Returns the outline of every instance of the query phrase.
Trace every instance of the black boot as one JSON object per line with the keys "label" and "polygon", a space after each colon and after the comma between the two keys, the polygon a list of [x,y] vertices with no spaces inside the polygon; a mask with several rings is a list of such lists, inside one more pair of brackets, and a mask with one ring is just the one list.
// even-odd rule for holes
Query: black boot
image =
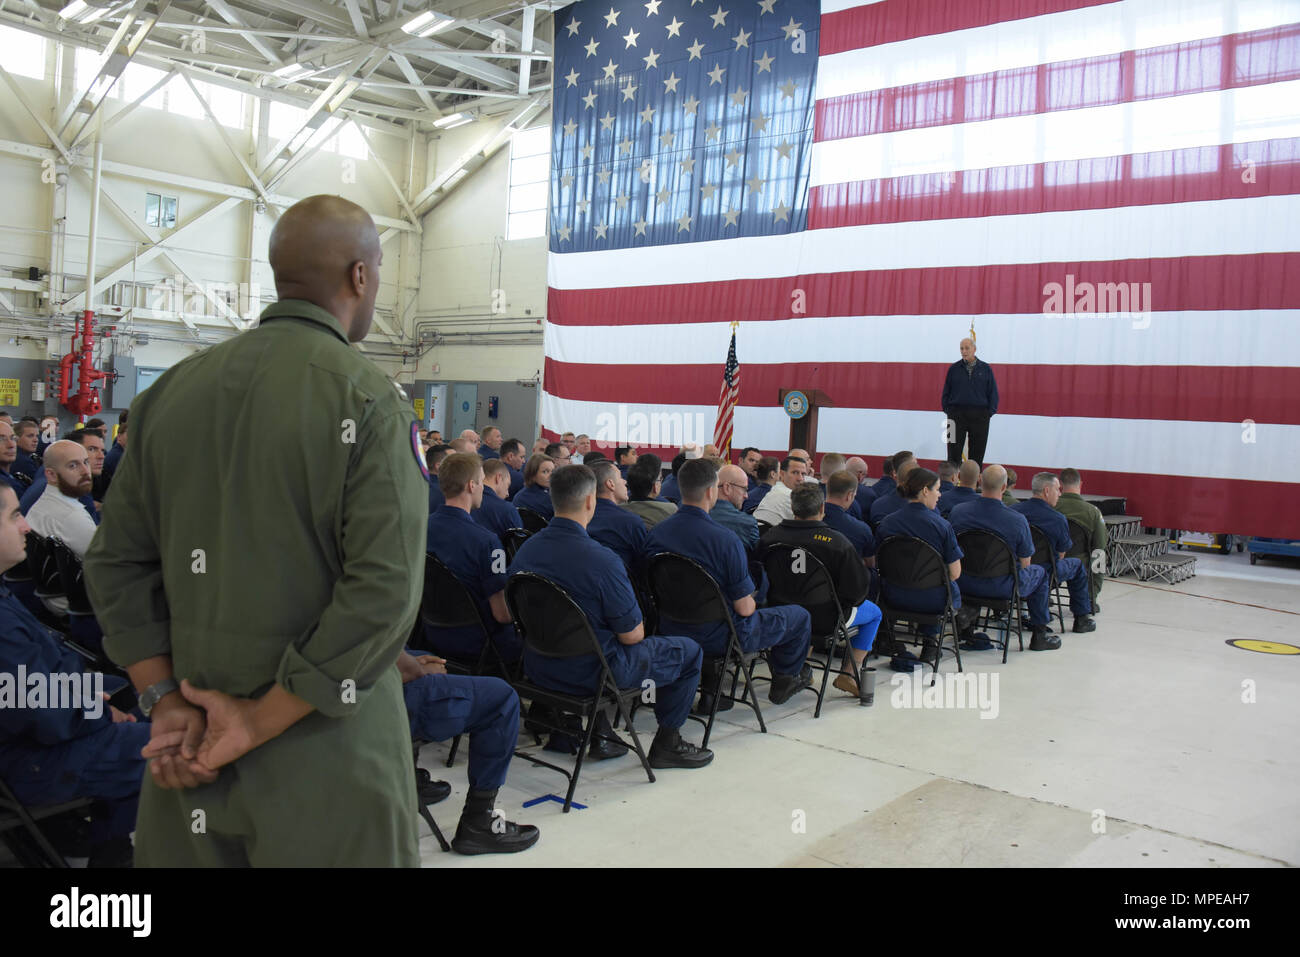
{"label": "black boot", "polygon": [[[694,710],[697,715],[706,716],[711,713],[713,705],[713,695],[712,690],[718,677],[718,672],[722,667],[721,660],[706,659],[701,670],[699,687],[700,691],[699,698]],[[735,705],[732,699],[724,695],[719,697],[717,708],[718,713],[729,710]]]}
{"label": "black boot", "polygon": [[431,774],[427,769],[416,767],[417,791],[421,805],[428,806],[439,803],[451,795],[452,787],[448,782],[432,779]]}
{"label": "black boot", "polygon": [[1029,646],[1031,651],[1054,650],[1061,648],[1061,640],[1059,636],[1047,632],[1045,626],[1035,625],[1033,629],[1031,641]]}
{"label": "black boot", "polygon": [[799,675],[792,676],[775,675],[772,680],[768,699],[773,703],[778,705],[786,703],[798,692],[812,685],[812,670],[810,665],[804,664]]}
{"label": "black boot", "polygon": [[482,790],[470,788],[455,836],[450,843],[457,853],[468,855],[495,853],[512,853],[525,850],[535,844],[539,838],[539,829],[531,825],[519,825],[505,820],[503,812],[493,810],[497,790]]}
{"label": "black boot", "polygon": [[1096,630],[1096,625],[1092,618],[1086,615],[1075,617],[1073,625],[1073,633],[1089,633]]}
{"label": "black boot", "polygon": [[695,746],[683,739],[677,729],[666,729],[661,727],[653,740],[648,756],[649,765],[654,769],[677,768],[699,768],[707,765],[713,760],[713,751]]}
{"label": "black boot", "polygon": [[596,726],[589,748],[589,759],[598,761],[618,758],[628,753],[629,747],[622,742],[601,737],[601,733],[609,735],[612,739],[616,737],[609,720],[604,711],[598,711],[595,718]]}

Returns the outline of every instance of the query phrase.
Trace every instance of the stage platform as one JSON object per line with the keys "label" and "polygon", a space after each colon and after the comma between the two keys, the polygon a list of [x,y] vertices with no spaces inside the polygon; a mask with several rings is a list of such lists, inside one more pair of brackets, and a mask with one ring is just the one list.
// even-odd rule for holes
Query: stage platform
{"label": "stage platform", "polygon": [[[1084,500],[1096,506],[1103,516],[1112,515],[1125,515],[1126,498],[1120,497],[1083,493]],[[1032,497],[1032,492],[1028,489],[1011,489],[1011,495],[1019,500],[1025,500]]]}

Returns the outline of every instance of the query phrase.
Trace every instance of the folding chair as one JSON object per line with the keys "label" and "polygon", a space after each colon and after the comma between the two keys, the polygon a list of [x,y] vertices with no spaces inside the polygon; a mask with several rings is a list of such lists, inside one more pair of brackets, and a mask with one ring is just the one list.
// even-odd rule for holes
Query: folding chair
{"label": "folding chair", "polygon": [[65,597],[61,575],[55,558],[49,547],[49,540],[33,531],[29,531],[26,536],[27,554],[27,561],[35,583],[33,593],[36,600],[34,609],[39,609],[38,616],[42,622],[67,634],[69,624],[48,611],[44,604],[45,600]]}
{"label": "folding chair", "polygon": [[[80,558],[59,538],[47,538],[46,545],[54,560],[68,605],[70,637],[80,645],[89,648],[102,648],[103,634],[85,588],[83,564]],[[99,656],[109,669],[116,669],[101,653]]]}
{"label": "folding chair", "polygon": [[999,628],[1004,631],[1002,662],[1006,664],[1013,618],[1020,651],[1024,651],[1022,602],[1019,590],[1018,562],[1009,545],[989,530],[971,529],[957,535],[959,546],[964,554],[962,561],[962,578],[990,578],[1010,577],[1012,584],[1011,595],[1006,598],[985,598],[962,593],[964,603],[985,609],[984,627],[989,627],[988,610],[1005,612],[1007,616],[1005,625],[999,624]]}
{"label": "folding chair", "polygon": [[520,515],[524,528],[530,535],[538,532],[547,527],[549,522],[542,514],[524,506],[519,506],[517,509]]}
{"label": "folding chair", "polygon": [[417,803],[418,813],[430,827],[443,852],[450,852],[451,848],[438,826],[429,809],[430,804],[440,802],[443,798],[427,802],[425,794],[421,793],[421,782],[423,777],[429,773],[420,768],[418,761],[420,748],[426,742],[419,740],[412,741],[417,789]]}
{"label": "folding chair", "polygon": [[[769,583],[768,606],[797,605],[807,609],[812,619],[812,632],[815,647],[820,637],[826,648],[824,662],[812,659],[813,666],[824,671],[814,716],[819,719],[830,675],[836,663],[836,648],[843,641],[843,652],[839,659],[839,668],[850,668],[851,657],[848,624],[834,586],[833,578],[820,560],[811,550],[789,543],[773,543],[766,546],[762,564]],[[797,561],[802,562],[803,571],[796,573]]]}
{"label": "folding chair", "polygon": [[[673,553],[662,552],[650,557],[647,574],[652,597],[660,616],[685,624],[723,623],[728,631],[727,651],[722,657],[706,657],[714,674],[711,706],[701,747],[707,748],[722,693],[723,678],[729,670],[732,674],[732,685],[727,697],[750,707],[756,715],[761,734],[767,731],[754,685],[753,664],[761,652],[746,653],[742,648],[731,613],[732,607],[711,575],[693,559]],[[734,695],[741,674],[744,678],[744,692],[739,700]],[[692,714],[692,719],[699,721],[700,717]]]}
{"label": "folding chair", "polygon": [[[483,645],[477,660],[446,652],[433,645],[430,649],[446,659],[447,673],[474,676],[489,674],[509,676],[509,669],[492,639],[490,630],[483,620],[477,603],[466,587],[433,552],[427,552],[426,556],[424,586],[421,600],[419,621],[432,628],[477,628],[483,636]],[[459,734],[452,742],[446,764],[447,768],[453,766],[460,742]],[[424,643],[430,643],[425,639],[419,639]]]}
{"label": "folding chair", "polygon": [[500,536],[506,553],[507,563],[511,562],[524,542],[533,534],[525,528],[509,528]]}
{"label": "folding chair", "polygon": [[[58,804],[38,806],[27,806],[20,801],[4,779],[0,776],[0,837],[24,866],[36,867],[65,868],[69,866],[63,855],[53,845],[37,823],[68,812],[86,809],[92,804],[92,798],[79,798]],[[16,834],[21,829],[22,837]]]}
{"label": "folding chair", "polygon": [[1093,588],[1092,565],[1092,554],[1094,546],[1090,530],[1074,519],[1068,519],[1068,524],[1071,537],[1071,546],[1067,553],[1067,557],[1079,558],[1088,572],[1090,587],[1091,608],[1096,609],[1096,593]]}
{"label": "folding chair", "polygon": [[[942,657],[945,633],[951,628],[954,655],[958,671],[962,671],[956,615],[948,583],[950,579],[947,564],[933,547],[919,538],[898,535],[885,538],[877,550],[877,567],[881,580],[881,606],[883,618],[891,630],[894,622],[902,620],[917,625],[933,625],[939,628],[932,677],[933,684]],[[941,612],[920,612],[893,604],[886,600],[886,584],[899,588],[922,589],[943,589],[944,607]]]}
{"label": "folding chair", "polygon": [[[511,683],[520,696],[551,710],[579,715],[584,729],[572,772],[530,754],[520,754],[535,765],[546,767],[563,774],[569,782],[563,806],[564,814],[570,810],[580,773],[597,725],[596,714],[612,703],[625,724],[637,755],[651,783],[655,782],[655,776],[628,713],[628,705],[642,694],[642,687],[620,689],[614,679],[598,639],[584,612],[560,586],[542,576],[529,572],[518,572],[510,577],[505,590],[506,603],[526,649],[544,658],[563,659],[594,655],[600,664],[600,675],[589,695],[579,695],[559,691],[542,686],[522,675],[522,656]],[[531,716],[531,720],[546,729],[564,733],[567,729],[540,716]],[[602,738],[612,739],[602,732]]]}
{"label": "folding chair", "polygon": [[1055,605],[1056,613],[1062,632],[1064,632],[1063,605],[1061,593],[1062,584],[1059,580],[1055,550],[1045,532],[1031,523],[1030,528],[1035,551],[1031,559],[1031,564],[1043,566],[1047,572],[1051,598]]}

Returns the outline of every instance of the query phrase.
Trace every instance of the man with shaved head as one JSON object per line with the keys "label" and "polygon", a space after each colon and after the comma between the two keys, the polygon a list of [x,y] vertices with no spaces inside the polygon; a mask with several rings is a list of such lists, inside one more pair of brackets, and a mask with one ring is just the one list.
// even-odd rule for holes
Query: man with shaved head
{"label": "man with shaved head", "polygon": [[853,517],[865,522],[869,518],[870,508],[874,501],[877,493],[875,487],[866,481],[869,476],[869,467],[863,458],[855,456],[847,459],[844,467],[856,477],[857,485],[854,500],[849,512]]}
{"label": "man with shaved head", "polygon": [[[152,726],[136,836],[136,864],[146,866],[415,866],[419,862],[415,777],[398,658],[415,621],[422,588],[428,502],[426,474],[414,413],[388,377],[352,345],[364,339],[373,320],[382,254],[376,226],[363,208],[337,196],[307,197],[283,212],[270,235],[269,256],[279,300],[261,313],[259,327],[179,361],[136,398],[130,411],[131,455],[123,457],[84,568],[110,657],[127,668]],[[222,436],[224,453],[215,459],[193,454],[195,431]],[[191,823],[198,808],[204,810],[205,833],[193,834]]]}
{"label": "man with shaved head", "polygon": [[93,480],[88,450],[80,443],[61,439],[49,446],[43,459],[44,472],[48,484],[41,496],[28,512],[27,520],[32,529],[42,536],[59,538],[80,558],[84,557],[97,528],[80,499],[91,492]]}
{"label": "man with shaved head", "polygon": [[759,531],[756,519],[743,511],[748,489],[745,472],[738,465],[725,465],[718,471],[718,500],[708,513],[715,522],[732,531],[739,537],[747,552],[751,554],[759,542]]}
{"label": "man with shaved head", "polygon": [[962,460],[962,450],[969,435],[970,442],[969,458],[982,464],[987,443],[990,419],[998,412],[999,397],[995,378],[990,365],[976,358],[976,347],[973,339],[965,338],[960,343],[961,358],[948,369],[941,398],[941,406],[948,419],[949,435],[948,460],[958,465]]}

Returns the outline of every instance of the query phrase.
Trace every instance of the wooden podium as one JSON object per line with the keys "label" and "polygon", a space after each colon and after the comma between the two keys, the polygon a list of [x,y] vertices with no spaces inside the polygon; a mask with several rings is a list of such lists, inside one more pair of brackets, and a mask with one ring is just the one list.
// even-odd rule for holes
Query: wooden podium
{"label": "wooden podium", "polygon": [[[789,440],[788,449],[798,448],[805,449],[815,458],[817,441],[817,425],[819,409],[834,406],[829,396],[819,390],[809,388],[799,389],[780,389],[779,401],[790,418]],[[798,415],[794,414],[802,408],[804,414]]]}

